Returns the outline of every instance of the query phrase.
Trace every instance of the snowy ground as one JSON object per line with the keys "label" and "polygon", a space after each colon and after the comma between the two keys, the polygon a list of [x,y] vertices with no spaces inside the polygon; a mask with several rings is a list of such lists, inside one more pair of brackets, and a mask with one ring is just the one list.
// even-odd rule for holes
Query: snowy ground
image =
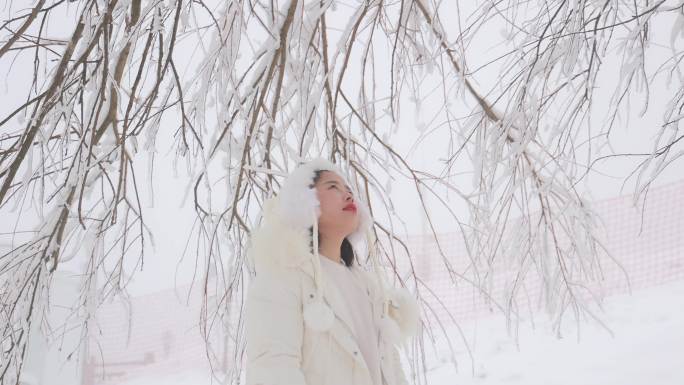
{"label": "snowy ground", "polygon": [[[532,329],[529,324],[521,324],[519,331],[519,351],[513,338],[508,336],[503,319],[494,317],[461,324],[468,337],[475,360],[473,364],[461,343],[456,346],[459,371],[437,359],[429,363],[432,368],[427,378],[429,385],[513,384],[542,385],[684,385],[684,280],[637,291],[632,296],[625,294],[607,298],[602,318],[611,328],[613,336],[596,324],[581,324],[579,342],[576,331],[571,331],[568,324],[567,333],[560,339],[556,338],[544,322],[542,316],[536,317],[536,329]],[[163,378],[142,378],[126,382],[126,385],[139,385],[212,384],[211,380],[203,372],[177,374]],[[455,335],[452,341],[459,341]]]}
{"label": "snowy ground", "polygon": [[[577,332],[566,325],[567,331],[560,340],[551,332],[546,323],[540,323],[544,317],[537,317],[535,330],[529,324],[521,325],[519,331],[519,350],[516,346],[515,339],[507,335],[503,318],[494,317],[460,325],[467,334],[474,357],[473,362],[461,345],[457,351],[458,373],[451,364],[441,364],[438,359],[433,364],[437,367],[428,374],[429,385],[512,384],[545,385],[684,385],[684,280],[637,291],[632,294],[617,295],[607,298],[602,318],[612,330],[614,336],[596,324],[581,324],[579,342]],[[457,341],[458,337],[454,336],[452,340]]]}

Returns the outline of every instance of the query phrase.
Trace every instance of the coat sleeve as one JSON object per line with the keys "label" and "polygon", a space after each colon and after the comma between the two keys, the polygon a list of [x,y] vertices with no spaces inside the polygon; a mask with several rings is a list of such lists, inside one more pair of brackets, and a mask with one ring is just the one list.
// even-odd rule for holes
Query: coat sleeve
{"label": "coat sleeve", "polygon": [[245,320],[246,340],[246,385],[307,385],[301,368],[303,332],[302,298],[298,283],[292,273],[286,274],[275,274],[271,270],[258,273],[252,280],[248,289]]}

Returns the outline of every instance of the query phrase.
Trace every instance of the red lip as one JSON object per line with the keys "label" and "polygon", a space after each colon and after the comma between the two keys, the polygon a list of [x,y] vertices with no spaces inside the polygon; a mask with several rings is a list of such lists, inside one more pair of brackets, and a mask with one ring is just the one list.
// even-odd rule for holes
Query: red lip
{"label": "red lip", "polygon": [[342,209],[345,210],[350,210],[357,211],[357,208],[355,204],[353,203],[351,203],[347,205]]}

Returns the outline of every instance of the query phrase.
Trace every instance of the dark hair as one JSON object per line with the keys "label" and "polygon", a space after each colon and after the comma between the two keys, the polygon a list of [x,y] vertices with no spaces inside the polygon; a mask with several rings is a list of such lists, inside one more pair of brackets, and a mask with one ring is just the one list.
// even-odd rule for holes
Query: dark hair
{"label": "dark hair", "polygon": [[[347,267],[352,266],[355,256],[351,242],[345,237],[342,242],[340,251],[341,253],[341,257]],[[322,172],[330,170],[315,170],[315,174],[313,179],[313,183],[308,187],[313,188],[315,183],[321,178]],[[309,227],[309,234],[311,238],[310,244],[310,248],[313,253],[313,227]],[[319,245],[320,243],[320,232],[316,235],[318,235]]]}

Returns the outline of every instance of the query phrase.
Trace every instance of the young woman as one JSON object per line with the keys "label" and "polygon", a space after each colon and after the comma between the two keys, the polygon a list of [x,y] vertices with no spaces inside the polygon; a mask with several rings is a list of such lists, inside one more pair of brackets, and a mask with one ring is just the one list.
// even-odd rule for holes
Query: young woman
{"label": "young woman", "polygon": [[255,274],[248,288],[246,310],[246,385],[408,385],[407,379],[399,361],[398,346],[416,333],[418,321],[417,305],[408,291],[387,288],[372,248],[368,247],[373,271],[362,268],[357,254],[365,242],[371,241],[371,220],[368,209],[355,195],[335,165],[323,159],[315,159],[297,167],[286,179],[277,195],[265,202],[261,226],[251,234],[248,259],[253,265]]}

